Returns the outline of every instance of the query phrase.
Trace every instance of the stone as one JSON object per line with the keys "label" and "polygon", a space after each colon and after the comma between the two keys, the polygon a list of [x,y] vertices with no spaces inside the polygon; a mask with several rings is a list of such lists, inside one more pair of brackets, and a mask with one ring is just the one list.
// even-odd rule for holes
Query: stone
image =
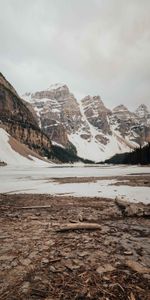
{"label": "stone", "polygon": [[31,260],[28,258],[24,259],[21,259],[20,261],[22,265],[27,266],[31,264]]}
{"label": "stone", "polygon": [[30,282],[26,281],[25,281],[22,286],[21,289],[24,294],[26,294],[29,290],[30,286]]}
{"label": "stone", "polygon": [[115,269],[111,264],[107,264],[103,266],[99,266],[96,270],[97,273],[101,274],[114,271]]}
{"label": "stone", "polygon": [[89,256],[89,252],[88,251],[84,251],[77,254],[79,255],[77,256],[82,257]]}
{"label": "stone", "polygon": [[131,260],[126,260],[126,265],[130,268],[136,272],[137,272],[141,274],[150,274],[150,268],[148,268],[144,266],[138,262]]}
{"label": "stone", "polygon": [[49,259],[45,258],[42,258],[41,263],[44,265],[49,263]]}
{"label": "stone", "polygon": [[132,255],[134,253],[131,251],[124,251],[124,255]]}
{"label": "stone", "polygon": [[68,260],[65,264],[66,268],[67,268],[72,271],[80,268],[80,265],[78,264],[73,263],[72,261]]}
{"label": "stone", "polygon": [[54,273],[57,272],[56,268],[54,266],[50,266],[49,270]]}

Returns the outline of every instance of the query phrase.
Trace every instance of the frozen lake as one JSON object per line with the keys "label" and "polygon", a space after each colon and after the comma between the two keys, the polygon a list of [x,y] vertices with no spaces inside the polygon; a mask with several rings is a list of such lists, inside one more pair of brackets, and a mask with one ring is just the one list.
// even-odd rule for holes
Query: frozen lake
{"label": "frozen lake", "polygon": [[[99,166],[101,165],[93,166],[67,166],[63,165],[59,166],[53,165],[55,166],[31,167],[27,166],[23,167],[19,166],[8,166],[0,168],[0,193],[46,193],[54,195],[72,195],[78,197],[82,196],[86,196],[93,197],[91,196],[114,198],[118,196],[133,202],[139,202],[150,203],[150,187],[121,185],[117,186],[113,184],[116,182],[116,176],[135,175],[150,174],[150,167],[130,166]],[[64,178],[71,178],[82,177],[86,178],[93,177],[98,177],[93,183],[89,178],[88,182],[71,183],[67,182],[67,179],[65,183],[60,183],[55,179]],[[101,180],[101,177],[108,177],[104,180]]]}

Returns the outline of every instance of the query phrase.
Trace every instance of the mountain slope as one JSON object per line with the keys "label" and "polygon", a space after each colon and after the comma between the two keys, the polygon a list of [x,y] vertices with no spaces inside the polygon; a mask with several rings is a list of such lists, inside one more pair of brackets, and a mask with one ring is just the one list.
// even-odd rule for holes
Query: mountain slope
{"label": "mountain slope", "polygon": [[[55,84],[57,85],[50,86],[47,90],[31,93],[27,93],[22,97],[31,104],[34,109],[38,119],[39,124],[44,132],[50,137],[52,141],[62,145],[66,148],[72,149],[78,156],[92,160],[98,161],[107,159],[116,153],[122,153],[130,150],[144,143],[146,128],[149,127],[148,122],[148,117],[150,120],[150,114],[144,105],[138,110],[143,112],[139,114],[137,112],[133,113],[128,110],[123,104],[110,111],[104,104],[100,97],[101,96],[87,96],[79,102],[77,100],[66,85]],[[141,123],[144,127],[142,133],[141,129]]]}
{"label": "mountain slope", "polygon": [[39,127],[37,122],[32,113],[18,95],[14,88],[10,84],[0,72],[0,122],[5,130],[13,137],[25,144],[30,148],[37,152],[41,155],[44,155],[46,149],[50,151],[51,147],[51,142],[49,138],[43,133]]}
{"label": "mountain slope", "polygon": [[[13,142],[13,146],[18,141],[22,143],[41,156],[45,156],[49,159],[53,159],[56,163],[65,162],[69,162],[84,161],[76,155],[76,150],[69,140],[65,131],[65,127],[67,125],[68,130],[72,130],[72,119],[70,124],[66,121],[64,128],[62,125],[62,121],[65,122],[67,115],[70,119],[72,115],[72,111],[75,111],[76,106],[76,102],[73,96],[69,94],[69,98],[72,97],[72,104],[70,107],[67,105],[67,101],[62,101],[67,98],[69,92],[67,87],[65,86],[61,89],[61,93],[55,91],[55,90],[47,92],[53,100],[55,102],[55,93],[59,101],[58,105],[61,107],[64,105],[64,109],[62,113],[61,113],[59,125],[56,132],[55,140],[59,142],[59,138],[63,137],[62,140],[66,138],[67,150],[62,146],[57,144],[64,144],[62,143],[57,143],[56,145],[52,145],[51,140],[51,130],[48,129],[52,126],[46,126],[47,130],[43,131],[44,124],[50,121],[53,124],[55,121],[55,117],[52,121],[48,116],[53,114],[57,111],[55,103],[51,106],[50,108],[48,104],[48,112],[47,120],[43,119],[39,120],[39,107],[33,107],[28,101],[28,103],[19,97],[17,93],[10,83],[6,80],[4,76],[0,72],[0,126],[9,133],[11,137],[15,138],[15,142]],[[40,98],[44,96],[37,92],[37,97]],[[77,109],[76,116],[77,116],[79,112]],[[73,103],[75,105],[72,107]],[[63,94],[63,97],[60,96]],[[43,109],[46,110],[46,107]]]}
{"label": "mountain slope", "polygon": [[27,166],[42,165],[49,165],[49,162],[45,160],[45,161],[36,153],[28,148],[28,147],[22,144],[15,139],[10,136],[3,128],[0,128],[0,161],[10,165],[23,165]]}

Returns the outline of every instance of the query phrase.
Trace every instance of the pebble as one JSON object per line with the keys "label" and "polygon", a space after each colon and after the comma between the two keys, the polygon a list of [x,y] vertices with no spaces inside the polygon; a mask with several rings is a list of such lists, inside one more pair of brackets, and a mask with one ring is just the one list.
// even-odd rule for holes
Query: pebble
{"label": "pebble", "polygon": [[49,263],[49,260],[46,258],[42,258],[41,263],[44,264],[44,265]]}
{"label": "pebble", "polygon": [[22,292],[26,294],[28,291],[30,286],[30,282],[26,281],[25,281],[22,286],[21,288]]}
{"label": "pebble", "polygon": [[111,272],[115,270],[115,268],[111,265],[109,264],[107,264],[103,266],[100,266],[96,269],[97,273],[102,274],[107,272]]}
{"label": "pebble", "polygon": [[24,259],[21,259],[20,261],[22,265],[27,266],[30,264],[31,264],[31,260],[28,258]]}

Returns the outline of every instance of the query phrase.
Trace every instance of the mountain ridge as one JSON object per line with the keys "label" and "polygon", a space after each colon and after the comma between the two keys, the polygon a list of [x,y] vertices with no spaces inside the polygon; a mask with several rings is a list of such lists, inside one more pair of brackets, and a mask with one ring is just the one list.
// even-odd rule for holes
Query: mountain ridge
{"label": "mountain ridge", "polygon": [[[52,160],[56,163],[70,163],[81,161],[87,163],[93,163],[93,161],[84,160],[77,155],[75,147],[68,141],[67,149],[58,145],[59,143],[52,145],[51,136],[48,136],[47,133],[42,130],[39,125],[41,125],[37,114],[30,103],[20,98],[16,91],[3,75],[4,74],[0,73],[0,140],[1,144],[4,135],[5,147],[10,154],[17,156],[18,149],[15,155],[13,149],[18,142],[20,142],[20,146],[17,147],[25,149],[21,151],[32,154],[31,150],[33,150],[34,158],[38,154],[40,155],[40,159],[43,159],[43,157],[47,157],[48,159]],[[63,92],[64,97],[68,92],[68,88],[64,85]],[[4,152],[0,151],[0,161],[3,160],[5,150]],[[9,138],[12,142],[11,149],[7,137],[7,132],[10,138]],[[63,132],[61,124],[60,127],[60,137]],[[11,162],[9,155],[5,157]],[[29,147],[28,151],[25,146]],[[57,90],[57,95],[60,95]],[[60,106],[61,104],[61,98],[60,100]],[[68,125],[68,129],[70,128]],[[21,161],[19,158],[19,162]]]}
{"label": "mountain ridge", "polygon": [[[107,108],[99,95],[93,96],[88,95],[79,101],[77,100],[66,84],[57,84],[44,90],[24,95],[23,98],[31,104],[37,114],[39,123],[44,132],[51,138],[51,140],[61,145],[66,148],[73,145],[76,149],[79,156],[97,161],[104,160],[117,153],[123,153],[135,148],[139,145],[144,142],[144,137],[139,130],[140,126],[149,127],[150,123],[150,113],[144,104],[138,107],[135,112],[131,112],[124,104],[116,106],[115,108],[111,110]],[[136,111],[142,111],[142,114],[137,114]]]}

